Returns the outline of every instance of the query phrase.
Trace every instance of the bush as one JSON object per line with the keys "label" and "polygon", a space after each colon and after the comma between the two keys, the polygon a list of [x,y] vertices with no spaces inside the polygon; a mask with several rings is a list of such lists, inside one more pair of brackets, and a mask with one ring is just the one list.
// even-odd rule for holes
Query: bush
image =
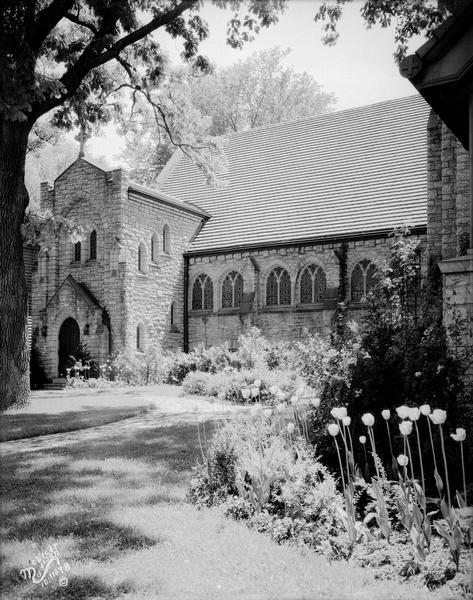
{"label": "bush", "polygon": [[[217,373],[191,372],[187,375],[182,384],[185,393],[216,397],[222,400],[237,402],[244,402],[245,400],[242,395],[242,390],[252,390],[255,386],[255,382],[259,383],[259,395],[256,399],[271,404],[275,404],[282,401],[287,401],[295,394],[297,390],[304,387],[304,380],[295,371],[270,370],[266,368],[254,369],[245,369],[238,371],[230,368],[225,371]],[[280,393],[270,391],[274,386]]]}
{"label": "bush", "polygon": [[145,385],[163,382],[164,360],[162,355],[160,349],[149,349],[142,353],[138,353],[130,351],[112,353],[100,367],[101,377],[124,385]]}

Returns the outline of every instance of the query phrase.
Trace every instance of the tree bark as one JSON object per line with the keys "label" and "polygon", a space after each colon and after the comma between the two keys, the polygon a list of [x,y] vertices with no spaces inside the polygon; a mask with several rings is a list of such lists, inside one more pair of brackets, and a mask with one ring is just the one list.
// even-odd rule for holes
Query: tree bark
{"label": "tree bark", "polygon": [[0,299],[0,411],[12,406],[27,404],[29,393],[29,358],[26,340],[27,332],[27,293],[23,255],[23,243],[21,229],[28,200],[28,195],[24,182],[25,163],[28,135],[30,126],[27,122],[2,120],[0,124]]}

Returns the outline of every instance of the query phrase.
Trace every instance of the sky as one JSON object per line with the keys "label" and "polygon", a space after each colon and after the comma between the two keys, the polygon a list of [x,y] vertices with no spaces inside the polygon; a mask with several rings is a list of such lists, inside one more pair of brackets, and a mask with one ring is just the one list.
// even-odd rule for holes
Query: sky
{"label": "sky", "polygon": [[[208,39],[201,43],[200,52],[205,55],[217,66],[226,66],[245,58],[254,52],[276,46],[292,49],[284,63],[299,72],[307,71],[328,92],[332,92],[337,98],[335,111],[415,94],[415,90],[409,82],[399,74],[393,55],[395,49],[393,28],[384,29],[378,26],[367,30],[360,14],[361,0],[356,0],[344,7],[344,14],[338,28],[340,36],[335,46],[324,46],[321,40],[323,33],[321,23],[313,20],[319,0],[288,0],[288,7],[278,23],[266,29],[262,29],[253,42],[246,44],[243,49],[232,49],[225,43],[226,24],[233,11],[224,11],[205,1],[200,15],[208,22],[210,34]],[[89,141],[87,150],[94,156],[104,155],[111,158],[124,148],[122,141],[113,131],[113,127],[108,127],[104,134]],[[179,63],[182,43],[172,39],[163,32],[156,37],[168,51],[172,62]],[[411,41],[411,49],[417,48],[424,41],[418,38]]]}

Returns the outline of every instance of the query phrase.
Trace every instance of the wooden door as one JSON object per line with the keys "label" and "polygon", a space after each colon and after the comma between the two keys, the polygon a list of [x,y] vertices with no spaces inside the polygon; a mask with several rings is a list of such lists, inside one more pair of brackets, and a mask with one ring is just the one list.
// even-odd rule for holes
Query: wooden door
{"label": "wooden door", "polygon": [[80,343],[80,331],[78,323],[72,318],[67,318],[62,324],[59,333],[59,376],[62,377],[66,376],[66,368],[70,367],[73,363],[71,356],[73,356],[77,349]]}

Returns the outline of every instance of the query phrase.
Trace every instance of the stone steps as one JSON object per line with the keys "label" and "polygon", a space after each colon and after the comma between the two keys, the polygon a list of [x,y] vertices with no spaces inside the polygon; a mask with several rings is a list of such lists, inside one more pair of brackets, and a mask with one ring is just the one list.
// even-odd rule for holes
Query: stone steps
{"label": "stone steps", "polygon": [[63,390],[66,386],[66,378],[54,378],[49,382],[44,384],[43,389],[48,391],[57,390]]}

